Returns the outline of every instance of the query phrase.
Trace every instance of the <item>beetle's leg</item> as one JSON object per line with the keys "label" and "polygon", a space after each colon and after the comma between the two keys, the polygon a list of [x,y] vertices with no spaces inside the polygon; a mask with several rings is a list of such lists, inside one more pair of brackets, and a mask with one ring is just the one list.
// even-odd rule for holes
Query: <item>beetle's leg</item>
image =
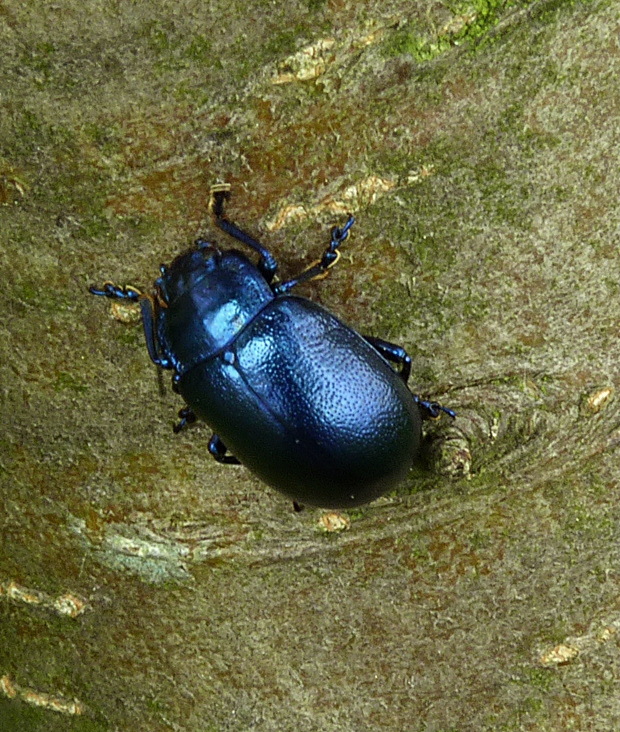
{"label": "beetle's leg", "polygon": [[[382,339],[370,336],[364,336],[364,339],[380,353],[386,360],[400,365],[399,376],[407,383],[411,370],[411,358],[403,348]],[[423,417],[429,419],[438,419],[442,413],[447,413],[450,417],[455,418],[456,414],[452,409],[445,407],[438,402],[431,402],[423,399],[418,395],[413,394],[414,400],[423,412]]]}
{"label": "beetle's leg", "polygon": [[219,437],[215,434],[213,434],[210,440],[208,448],[210,453],[217,462],[225,464],[241,464],[237,458],[231,455],[226,455],[227,451],[226,447]]}
{"label": "beetle's leg", "polygon": [[397,345],[376,337],[368,336],[363,336],[365,340],[387,360],[400,366],[399,376],[407,384],[411,370],[411,358],[403,348]]}
{"label": "beetle's leg", "polygon": [[179,423],[173,427],[173,431],[176,435],[186,427],[196,422],[197,418],[195,414],[192,409],[188,406],[187,406],[178,411],[178,416],[180,419]]}
{"label": "beetle's leg", "polygon": [[299,284],[313,280],[322,279],[327,275],[330,268],[336,264],[340,257],[339,246],[348,236],[349,231],[355,221],[354,216],[350,215],[347,221],[343,228],[333,227],[331,234],[331,242],[324,252],[322,257],[311,265],[298,276],[286,281],[272,287],[274,294],[279,295],[287,292]]}
{"label": "beetle's leg", "polygon": [[229,190],[215,186],[210,190],[213,198],[212,212],[214,216],[216,225],[221,229],[233,237],[250,247],[260,255],[258,267],[267,282],[271,283],[277,269],[277,262],[273,255],[255,239],[250,235],[240,229],[225,217],[223,209],[225,200],[231,196]]}
{"label": "beetle's leg", "polygon": [[432,402],[424,400],[418,395],[413,395],[416,402],[423,412],[423,418],[430,419],[438,419],[442,413],[445,413],[453,419],[456,417],[456,413],[452,409],[445,407],[438,402]]}
{"label": "beetle's leg", "polygon": [[140,299],[140,303],[142,315],[142,319],[146,343],[149,355],[154,364],[162,368],[167,369],[173,368],[170,360],[161,353],[157,343],[155,323],[157,319],[156,304],[152,297],[142,295]]}
{"label": "beetle's leg", "polygon": [[100,289],[94,286],[89,286],[89,292],[94,295],[107,297],[111,299],[127,299],[136,302],[142,297],[142,293],[138,289],[131,286],[121,287],[109,281],[105,281]]}
{"label": "beetle's leg", "polygon": [[105,281],[100,289],[90,285],[89,290],[93,295],[107,297],[111,299],[129,300],[140,304],[143,325],[147,347],[151,360],[158,366],[165,369],[173,368],[170,362],[160,351],[157,344],[155,322],[157,318],[156,305],[152,297],[144,294],[132,286],[120,287],[109,281]]}

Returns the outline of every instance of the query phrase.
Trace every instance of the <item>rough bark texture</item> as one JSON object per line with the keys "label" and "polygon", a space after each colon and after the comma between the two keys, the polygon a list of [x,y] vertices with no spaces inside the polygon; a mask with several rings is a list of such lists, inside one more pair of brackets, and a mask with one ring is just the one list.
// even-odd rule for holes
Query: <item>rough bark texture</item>
{"label": "rough bark texture", "polygon": [[[449,6],[423,0],[380,3],[309,0],[285,3],[61,0],[53,4],[7,0],[0,4],[0,230],[2,434],[0,438],[0,730],[313,731],[615,730],[620,726],[619,481],[620,403],[613,393],[618,379],[620,8],[617,3],[463,1]],[[303,289],[358,329],[405,345],[413,357],[413,388],[458,410],[457,422],[431,426],[427,463],[391,496],[350,515],[349,531],[321,533],[318,510],[295,514],[287,500],[267,489],[242,468],[218,465],[207,455],[208,428],[170,433],[180,402],[150,364],[135,314],[88,296],[87,285],[109,279],[148,288],[158,269],[199,234],[227,243],[207,219],[208,187],[218,180],[232,184],[231,217],[270,245],[286,277],[320,255],[332,227],[351,209],[359,219],[330,278]]]}

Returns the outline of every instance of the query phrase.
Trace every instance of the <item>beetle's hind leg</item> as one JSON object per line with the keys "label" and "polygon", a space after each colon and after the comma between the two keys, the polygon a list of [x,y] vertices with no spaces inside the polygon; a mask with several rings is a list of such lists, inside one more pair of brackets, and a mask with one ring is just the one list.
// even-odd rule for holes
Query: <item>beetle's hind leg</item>
{"label": "beetle's hind leg", "polygon": [[[403,348],[382,339],[370,336],[364,336],[364,339],[372,346],[387,360],[400,366],[399,375],[404,382],[407,383],[411,370],[411,358]],[[443,412],[454,419],[457,415],[452,409],[445,407],[438,402],[434,402],[423,400],[419,395],[413,394],[416,403],[422,411],[423,417],[427,419],[438,419]]]}
{"label": "beetle's hind leg", "polygon": [[370,336],[362,336],[366,341],[387,360],[398,365],[400,369],[398,373],[402,380],[407,384],[411,370],[411,358],[406,351],[402,347],[382,339]]}
{"label": "beetle's hind leg", "polygon": [[213,434],[210,440],[208,448],[210,453],[217,462],[224,464],[233,464],[237,465],[241,464],[237,458],[231,455],[227,455],[227,449],[226,447],[217,434]]}
{"label": "beetle's hind leg", "polygon": [[224,203],[230,196],[229,186],[223,185],[216,185],[211,188],[212,204],[211,209],[217,226],[225,232],[250,247],[260,255],[258,267],[268,283],[271,283],[278,266],[277,262],[273,255],[253,237],[239,228],[224,215]]}

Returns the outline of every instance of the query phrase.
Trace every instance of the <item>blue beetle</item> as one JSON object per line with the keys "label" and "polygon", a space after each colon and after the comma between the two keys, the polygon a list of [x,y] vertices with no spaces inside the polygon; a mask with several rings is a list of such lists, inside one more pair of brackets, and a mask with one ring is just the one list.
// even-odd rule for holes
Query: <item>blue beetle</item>
{"label": "blue beetle", "polygon": [[422,419],[456,413],[436,402],[424,401],[407,388],[412,361],[403,348],[380,339],[359,335],[324,308],[307,299],[289,294],[297,284],[324,277],[339,258],[339,248],[355,222],[351,215],[343,227],[332,229],[331,241],[321,258],[292,280],[274,282],[277,263],[270,251],[224,216],[224,203],[229,194],[227,185],[212,188],[212,211],[218,227],[259,254],[257,266],[239,250],[223,250],[199,238],[194,248],[178,256],[169,267],[162,266],[151,296],[131,287],[119,287],[110,282],[89,291],[94,295],[139,301],[149,356],[157,366],[174,371],[173,388],[186,400],[175,433],[200,417],[215,430],[208,449],[217,462],[243,464],[265,482],[293,499],[296,508],[305,503],[326,508],[348,508],[372,501],[405,479],[420,449]]}

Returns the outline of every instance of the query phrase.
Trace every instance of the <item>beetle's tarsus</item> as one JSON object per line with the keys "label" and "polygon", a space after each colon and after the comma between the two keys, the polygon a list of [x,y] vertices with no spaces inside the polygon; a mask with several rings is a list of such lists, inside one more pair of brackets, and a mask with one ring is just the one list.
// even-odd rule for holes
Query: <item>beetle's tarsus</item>
{"label": "beetle's tarsus", "polygon": [[209,211],[215,216],[221,216],[223,212],[223,206],[224,200],[230,198],[231,185],[227,183],[218,183],[211,186],[210,190]]}
{"label": "beetle's tarsus", "polygon": [[[366,341],[372,346],[387,360],[398,365],[400,369],[398,373],[406,385],[410,375],[412,364],[411,358],[403,348],[397,345],[385,340],[371,336],[363,336]],[[437,420],[444,413],[454,419],[457,415],[452,409],[445,407],[438,402],[433,402],[422,399],[420,395],[413,395],[415,402],[422,411],[423,418]]]}
{"label": "beetle's tarsus", "polygon": [[355,219],[353,215],[349,213],[347,222],[342,228],[336,227],[333,228],[331,233],[332,239],[332,244],[334,247],[337,246],[344,241],[347,237],[350,229],[353,225],[355,223]]}

